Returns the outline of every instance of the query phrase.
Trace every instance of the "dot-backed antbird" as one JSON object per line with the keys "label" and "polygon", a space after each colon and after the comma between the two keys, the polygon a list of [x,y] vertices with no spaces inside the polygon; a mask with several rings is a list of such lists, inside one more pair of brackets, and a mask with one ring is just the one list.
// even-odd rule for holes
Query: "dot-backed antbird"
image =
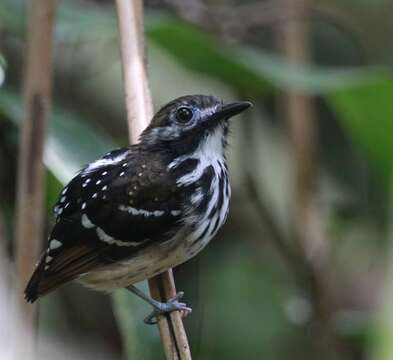
{"label": "dot-backed antbird", "polygon": [[182,292],[166,303],[161,303],[150,298],[132,284],[152,277],[186,261],[203,249],[223,224],[227,216],[230,197],[228,170],[224,153],[227,141],[229,118],[250,107],[251,102],[237,102],[225,105],[214,96],[193,95],[181,97],[169,103],[159,110],[141,136],[139,143],[110,152],[100,159],[89,164],[76,175],[63,190],[54,210],[56,221],[43,254],[25,290],[26,301],[32,302],[67,282],[76,279],[92,289],[107,291],[123,287],[130,290],[151,304],[155,311],[144,320],[148,323],[153,323],[159,314],[176,310],[191,311],[184,303],[178,302]]}

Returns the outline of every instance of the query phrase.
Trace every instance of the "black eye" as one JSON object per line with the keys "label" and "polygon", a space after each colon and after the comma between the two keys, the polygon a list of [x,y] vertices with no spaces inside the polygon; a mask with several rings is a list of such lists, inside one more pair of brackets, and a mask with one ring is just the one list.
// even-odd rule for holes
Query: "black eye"
{"label": "black eye", "polygon": [[180,107],[176,112],[176,119],[178,123],[184,124],[188,123],[193,117],[193,113],[192,110],[186,107]]}

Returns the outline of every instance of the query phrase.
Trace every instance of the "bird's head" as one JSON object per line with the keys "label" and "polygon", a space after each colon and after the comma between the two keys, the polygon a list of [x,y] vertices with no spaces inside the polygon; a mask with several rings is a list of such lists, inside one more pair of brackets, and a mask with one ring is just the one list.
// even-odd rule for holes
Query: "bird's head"
{"label": "bird's head", "polygon": [[233,116],[238,114],[252,105],[251,103],[247,101],[225,104],[219,99],[213,96],[197,95],[188,95],[176,99],[164,106],[156,113],[147,129],[141,134],[141,142],[147,146],[159,149],[169,149],[179,154],[183,154],[194,151],[205,143],[211,143],[213,138],[223,150],[226,143],[226,138],[228,131],[228,120]]}

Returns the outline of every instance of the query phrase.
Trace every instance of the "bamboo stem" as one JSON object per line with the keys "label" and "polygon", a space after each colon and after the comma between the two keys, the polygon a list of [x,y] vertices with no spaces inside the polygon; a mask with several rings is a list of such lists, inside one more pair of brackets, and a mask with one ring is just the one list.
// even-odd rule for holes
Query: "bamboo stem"
{"label": "bamboo stem", "polygon": [[27,39],[27,55],[25,67],[24,98],[25,116],[21,131],[19,150],[17,196],[15,222],[15,244],[18,285],[18,298],[22,315],[29,325],[34,329],[37,317],[37,307],[26,303],[23,298],[22,291],[28,280],[34,268],[41,246],[43,230],[44,203],[43,205],[45,174],[45,168],[43,162],[43,155],[47,124],[50,109],[52,80],[52,59],[54,23],[56,0],[32,0],[30,4],[29,13]]}
{"label": "bamboo stem", "polygon": [[[148,124],[152,116],[152,104],[149,91],[144,58],[143,23],[143,4],[141,0],[116,0],[116,4],[120,37],[121,51],[125,98],[127,113],[127,117],[131,143],[137,142],[139,135]],[[178,359],[186,360],[191,359],[191,355],[185,330],[181,318],[180,313],[176,311],[167,316],[163,316],[159,318],[158,324],[166,358],[169,360]],[[154,278],[149,280],[149,284],[151,295],[156,299],[160,301],[165,301],[176,294],[175,284],[173,278],[172,269]]]}

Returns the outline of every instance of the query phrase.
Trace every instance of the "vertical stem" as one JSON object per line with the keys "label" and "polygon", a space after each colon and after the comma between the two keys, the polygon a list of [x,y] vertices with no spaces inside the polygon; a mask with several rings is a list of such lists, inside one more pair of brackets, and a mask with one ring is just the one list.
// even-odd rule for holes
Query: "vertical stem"
{"label": "vertical stem", "polygon": [[[139,135],[148,124],[152,116],[152,104],[149,92],[144,57],[143,24],[143,4],[141,0],[116,0],[120,37],[123,75],[124,81],[124,88],[128,122],[131,143],[137,142]],[[185,331],[180,314],[176,311],[167,316],[163,316],[159,318],[158,324],[165,354],[167,359],[191,359],[191,355]],[[160,301],[166,301],[176,293],[172,270],[170,270],[148,281],[149,282],[150,292],[154,298]]]}
{"label": "vertical stem", "polygon": [[[294,167],[295,183],[294,212],[295,210],[298,236],[302,250],[306,252],[307,256],[312,257],[312,251],[315,247],[312,242],[315,241],[315,237],[309,236],[308,228],[311,222],[311,217],[310,208],[313,204],[314,190],[314,155],[315,151],[314,136],[314,112],[312,100],[307,96],[291,91],[287,91],[281,98],[283,111],[283,115],[286,121],[292,149],[292,155]],[[278,43],[279,51],[292,66],[303,65],[310,62],[310,52],[308,40],[308,31],[305,19],[307,12],[307,0],[281,0],[288,15],[288,20],[284,23],[280,24],[278,34]]]}
{"label": "vertical stem", "polygon": [[[301,255],[309,271],[309,295],[313,304],[314,312],[315,333],[314,338],[318,348],[318,354],[322,351],[330,358],[338,359],[348,355],[348,350],[335,332],[333,323],[334,311],[333,301],[331,292],[332,288],[329,277],[328,259],[328,247],[322,225],[320,210],[316,204],[315,180],[315,151],[316,153],[314,114],[314,107],[310,97],[291,91],[282,95],[280,107],[284,110],[284,116],[286,120],[292,149],[293,163],[295,177],[294,198],[295,229]],[[307,65],[310,61],[309,35],[307,23],[309,4],[309,0],[280,0],[288,15],[288,20],[279,26],[277,36],[279,51],[292,66]]]}
{"label": "vertical stem", "polygon": [[44,180],[45,170],[43,162],[43,155],[47,124],[51,98],[52,76],[52,57],[54,20],[56,4],[56,0],[32,0],[29,4],[28,28],[27,37],[27,52],[25,68],[24,93],[24,100],[25,114],[21,132],[19,152],[15,234],[16,260],[18,284],[18,298],[23,318],[34,328],[37,316],[37,307],[26,303],[23,298],[22,291],[28,280],[34,268],[40,250],[43,233],[42,227],[44,210],[43,198],[44,194]]}

